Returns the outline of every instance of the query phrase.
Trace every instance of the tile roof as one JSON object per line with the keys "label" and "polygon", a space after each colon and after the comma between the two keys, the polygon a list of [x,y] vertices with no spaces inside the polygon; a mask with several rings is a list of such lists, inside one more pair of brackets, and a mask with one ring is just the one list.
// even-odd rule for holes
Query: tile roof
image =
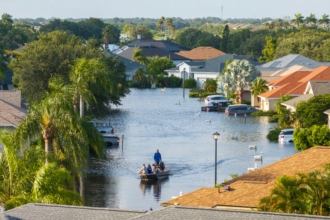
{"label": "tile roof", "polygon": [[200,60],[207,60],[216,57],[226,54],[226,53],[223,52],[212,47],[198,47],[190,51],[183,51],[177,52],[175,53],[181,56],[185,57],[189,58],[188,59],[197,61]]}
{"label": "tile roof", "polygon": [[14,209],[5,212],[0,214],[0,219],[40,220],[49,220],[53,219],[72,220],[91,219],[95,220],[114,219],[122,220],[123,219],[140,219],[147,220],[162,219],[166,220],[181,219],[185,220],[198,219],[218,220],[219,219],[231,219],[235,220],[239,219],[270,220],[280,220],[287,219],[285,220],[316,219],[330,219],[330,217],[325,216],[307,215],[288,214],[284,213],[263,212],[239,210],[218,209],[172,206],[156,211],[147,212],[145,211],[138,211],[104,208],[88,207],[61,205],[35,204],[30,203]]}
{"label": "tile roof", "polygon": [[[226,185],[230,185],[232,190],[225,192],[222,187],[219,193],[217,188],[202,188],[182,196],[163,203],[164,206],[177,204],[182,206],[205,207],[209,208],[223,206],[254,208],[258,206],[260,199],[270,194],[271,189],[274,188],[275,184],[276,178],[282,175],[294,175],[297,173],[306,173],[320,168],[330,162],[330,147],[314,147],[304,151],[293,155],[274,163],[226,182]],[[300,162],[304,160],[304,164]]]}
{"label": "tile roof", "polygon": [[303,94],[309,81],[316,80],[330,80],[330,66],[321,66],[311,71],[298,71],[288,75],[281,77],[270,82],[267,84],[278,88],[276,88],[265,93],[259,95],[260,97],[271,98],[279,98],[283,95],[287,94],[295,96]]}

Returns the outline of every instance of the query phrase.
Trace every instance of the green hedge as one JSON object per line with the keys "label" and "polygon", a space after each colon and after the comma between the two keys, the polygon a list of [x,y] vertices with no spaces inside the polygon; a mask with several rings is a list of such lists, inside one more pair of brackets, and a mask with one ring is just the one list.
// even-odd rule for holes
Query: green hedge
{"label": "green hedge", "polygon": [[278,127],[273,128],[275,129],[270,130],[270,131],[267,136],[267,139],[272,142],[278,142],[278,137],[281,131],[282,130]]}
{"label": "green hedge", "polygon": [[271,117],[277,114],[276,111],[272,110],[268,110],[270,111],[259,111],[251,113],[251,116],[269,116]]}
{"label": "green hedge", "polygon": [[184,88],[195,88],[197,85],[197,81],[195,79],[191,78],[190,79],[186,79],[184,82]]}
{"label": "green hedge", "polygon": [[221,93],[205,92],[190,92],[189,95],[190,98],[200,98],[198,97],[205,98],[206,96],[213,95],[224,95]]}

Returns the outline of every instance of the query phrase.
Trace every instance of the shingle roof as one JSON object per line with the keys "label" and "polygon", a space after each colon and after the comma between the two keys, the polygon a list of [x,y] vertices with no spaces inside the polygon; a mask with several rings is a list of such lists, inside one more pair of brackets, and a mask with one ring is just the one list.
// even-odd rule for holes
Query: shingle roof
{"label": "shingle roof", "polygon": [[113,56],[117,58],[121,61],[125,63],[126,67],[126,71],[132,71],[138,69],[140,67],[145,67],[145,66],[139,63],[126,58],[121,56],[115,55],[117,54],[112,54]]}
{"label": "shingle roof", "polygon": [[27,113],[27,109],[21,107],[21,92],[19,91],[7,90],[1,90],[0,93],[0,127],[10,127],[18,125],[19,121],[24,117],[25,117]]}
{"label": "shingle roof", "polygon": [[306,88],[308,81],[317,80],[330,80],[330,67],[328,66],[321,66],[311,71],[298,71],[288,75],[279,78],[268,83],[268,84],[278,88],[271,90],[259,95],[260,97],[271,98],[278,98],[282,96],[287,94],[292,95],[302,95],[304,92]]}
{"label": "shingle roof", "polygon": [[288,106],[296,108],[296,107],[298,103],[303,101],[307,101],[315,95],[311,94],[304,94],[306,95],[302,95],[298,97],[291,99],[285,102],[281,103],[281,105]]}
{"label": "shingle roof", "polygon": [[288,55],[280,58],[270,62],[257,66],[257,69],[261,71],[275,71],[281,69],[290,67],[295,65],[299,65],[307,67],[311,69],[314,69],[320,66],[325,65],[330,65],[330,63],[321,63],[308,58],[298,54],[290,54]]}
{"label": "shingle roof", "polygon": [[326,93],[330,93],[330,80],[312,80],[314,81],[310,81],[311,88],[314,95],[324,94]]}
{"label": "shingle roof", "polygon": [[177,204],[182,206],[205,207],[209,207],[228,206],[237,207],[254,208],[258,206],[260,199],[270,194],[271,189],[275,187],[276,178],[282,175],[294,175],[297,173],[305,173],[313,171],[320,168],[330,162],[330,147],[314,147],[304,151],[293,155],[274,163],[226,182],[233,190],[225,192],[222,188],[219,193],[217,188],[202,188],[182,196],[163,203],[162,205],[172,205]]}
{"label": "shingle roof", "polygon": [[[161,57],[166,57],[172,60],[187,60],[187,58],[183,57],[169,51],[156,47],[143,47],[139,46],[141,47],[136,47],[137,48],[141,49],[143,54],[144,54],[148,57],[158,56]],[[130,47],[125,50],[119,53],[116,54],[127,59],[132,60],[132,58],[135,47],[131,47]]]}
{"label": "shingle roof", "polygon": [[198,47],[190,51],[182,51],[175,53],[181,56],[186,57],[191,60],[207,60],[216,57],[226,54],[226,53],[223,52],[212,47]]}
{"label": "shingle roof", "polygon": [[238,220],[236,219],[273,220],[277,220],[290,219],[294,220],[307,219],[305,220],[314,219],[330,219],[330,217],[325,216],[289,214],[283,213],[263,212],[239,210],[213,209],[204,208],[173,206],[156,211],[149,212],[143,211],[137,211],[103,208],[58,205],[36,204],[31,203],[5,212],[0,214],[0,219],[41,220],[51,220],[55,219],[70,220],[93,219],[93,220],[116,219],[116,220],[139,219],[147,220],[162,219],[166,220],[181,219],[185,220],[200,219],[216,220],[221,219],[231,219]]}
{"label": "shingle roof", "polygon": [[190,48],[184,46],[173,42],[168,40],[147,40],[138,39],[134,40],[130,43],[127,45],[130,47],[151,46],[157,47],[171,52],[178,52],[182,50],[190,50]]}

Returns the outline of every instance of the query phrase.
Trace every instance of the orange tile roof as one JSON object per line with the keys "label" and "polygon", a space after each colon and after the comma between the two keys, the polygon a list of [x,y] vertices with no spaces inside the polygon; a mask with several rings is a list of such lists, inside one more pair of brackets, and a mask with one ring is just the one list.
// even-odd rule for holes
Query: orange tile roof
{"label": "orange tile roof", "polygon": [[[299,153],[293,155],[274,163],[241,176],[227,182],[230,186],[232,190],[226,192],[221,188],[220,192],[215,188],[202,188],[187,194],[160,204],[163,206],[174,205],[198,207],[206,207],[211,208],[219,206],[227,206],[251,208],[256,208],[258,205],[261,198],[269,195],[271,190],[275,187],[276,178],[282,175],[288,175],[292,176],[298,173],[307,173],[319,169],[326,164],[330,162],[330,147],[320,147],[314,147]],[[304,160],[304,164],[300,162]]]}
{"label": "orange tile roof", "polygon": [[278,88],[268,91],[262,94],[260,94],[260,97],[271,98],[279,98],[283,95],[287,94],[292,95],[302,95],[304,92],[307,85],[308,81],[313,80],[330,80],[330,67],[328,66],[322,66],[317,68],[312,71],[298,71],[288,75],[281,77],[270,82],[267,84],[272,86],[279,87]]}
{"label": "orange tile roof", "polygon": [[195,60],[206,60],[223,55],[227,54],[223,52],[212,47],[198,47],[190,51],[182,51],[175,53],[181,56],[187,57],[188,59]]}

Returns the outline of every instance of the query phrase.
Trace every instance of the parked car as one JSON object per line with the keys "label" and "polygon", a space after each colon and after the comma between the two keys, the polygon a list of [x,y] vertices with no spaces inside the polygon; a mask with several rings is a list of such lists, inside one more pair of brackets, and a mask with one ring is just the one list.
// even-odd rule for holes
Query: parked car
{"label": "parked car", "polygon": [[280,144],[289,143],[293,143],[293,133],[295,129],[293,128],[291,129],[287,129],[281,130],[280,134],[279,135],[278,141]]}
{"label": "parked car", "polygon": [[226,108],[225,113],[228,115],[241,115],[250,114],[254,112],[258,111],[258,110],[248,105],[244,104],[238,104],[234,105],[230,105]]}
{"label": "parked car", "polygon": [[227,103],[228,101],[226,97],[221,95],[210,95],[206,97],[204,101],[205,101],[205,105],[213,106],[215,103],[219,103],[223,102]]}
{"label": "parked car", "polygon": [[101,134],[103,138],[105,143],[106,143],[106,146],[114,146],[119,145],[120,141],[120,138],[118,136],[104,133]]}

